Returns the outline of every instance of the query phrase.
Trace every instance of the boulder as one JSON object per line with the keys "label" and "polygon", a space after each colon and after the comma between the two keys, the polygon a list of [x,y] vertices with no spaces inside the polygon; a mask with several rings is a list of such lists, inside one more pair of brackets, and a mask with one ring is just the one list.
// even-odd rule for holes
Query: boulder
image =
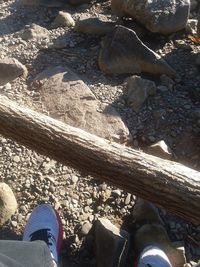
{"label": "boulder", "polygon": [[6,221],[10,219],[11,217],[15,212],[17,208],[17,202],[15,197],[11,189],[8,185],[4,183],[0,183],[0,225],[3,225]]}
{"label": "boulder", "polygon": [[115,23],[113,22],[103,21],[98,18],[86,18],[84,19],[80,19],[76,22],[75,27],[75,31],[82,33],[89,34],[101,35],[105,35],[113,30],[115,26]]}
{"label": "boulder", "polygon": [[75,23],[70,13],[66,12],[60,11],[55,19],[52,24],[53,29],[54,28],[63,27],[72,27],[76,24]]}
{"label": "boulder", "polygon": [[45,28],[33,23],[34,24],[28,25],[26,25],[24,29],[19,32],[16,33],[16,35],[20,37],[24,40],[29,41],[27,40],[38,39],[48,38],[49,34],[49,31]]}
{"label": "boulder", "polygon": [[162,140],[152,145],[148,148],[148,153],[155,156],[165,159],[169,159],[168,160],[172,159],[172,154],[171,150],[167,145],[164,140]]}
{"label": "boulder", "polygon": [[113,267],[117,266],[120,267],[127,266],[126,263],[127,259],[127,255],[129,247],[129,235],[126,231],[118,229],[116,226],[111,223],[108,219],[101,218],[99,219],[98,219],[95,225],[95,248],[97,267]]}
{"label": "boulder", "polygon": [[3,58],[5,59],[0,59],[0,86],[5,85],[5,84],[14,80],[20,76],[26,77],[28,72],[25,66],[16,59],[14,58]]}
{"label": "boulder", "polygon": [[140,78],[142,77],[137,76],[134,76],[127,78],[126,82],[127,94],[127,104],[134,109],[134,111],[138,112],[142,105],[144,103],[148,96],[153,95],[155,95],[156,91],[156,84],[152,81],[145,79]]}
{"label": "boulder", "polygon": [[139,38],[134,31],[123,26],[116,26],[112,32],[110,33],[103,39],[102,46],[98,60],[100,69],[105,73],[110,74],[120,74],[129,73],[134,74],[143,72],[148,73],[162,75],[160,74],[165,74],[169,76],[175,75],[175,71],[157,54],[145,45]]}
{"label": "boulder", "polygon": [[188,19],[190,8],[190,0],[150,0],[130,0],[132,1],[126,0],[112,0],[111,5],[113,12],[120,17],[126,16],[134,18],[152,32],[155,32],[163,34],[170,34],[185,28]]}
{"label": "boulder", "polygon": [[72,126],[83,129],[98,136],[108,139],[120,142],[126,142],[130,140],[130,137],[128,129],[124,124],[116,110],[112,106],[104,104],[97,100],[94,95],[85,83],[74,73],[68,67],[56,66],[58,67],[51,68],[45,71],[36,77],[33,85],[38,86],[41,94],[43,105],[52,117],[67,123]]}

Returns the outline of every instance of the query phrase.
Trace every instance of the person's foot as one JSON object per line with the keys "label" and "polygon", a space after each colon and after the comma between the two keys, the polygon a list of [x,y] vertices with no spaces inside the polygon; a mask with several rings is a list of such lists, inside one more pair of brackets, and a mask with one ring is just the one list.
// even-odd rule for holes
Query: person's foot
{"label": "person's foot", "polygon": [[50,205],[46,204],[42,204],[42,205],[37,206],[32,212],[25,227],[24,233],[23,236],[23,241],[32,241],[41,240],[45,242],[48,246],[50,250],[52,258],[56,263],[58,262],[58,258],[60,251],[62,242],[63,234],[61,220],[58,214]]}
{"label": "person's foot", "polygon": [[138,201],[134,207],[132,216],[134,223],[138,226],[134,234],[134,248],[137,252],[139,256],[143,250],[150,246],[156,247],[161,249],[167,256],[173,267],[179,267],[185,265],[185,259],[184,255],[182,251],[175,248],[172,244],[169,238],[165,229],[162,221],[156,208],[153,204],[138,198]]}

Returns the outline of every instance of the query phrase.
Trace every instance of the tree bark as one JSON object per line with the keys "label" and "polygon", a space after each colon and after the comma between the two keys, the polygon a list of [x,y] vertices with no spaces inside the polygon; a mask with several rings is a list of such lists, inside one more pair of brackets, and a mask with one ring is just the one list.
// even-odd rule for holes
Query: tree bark
{"label": "tree bark", "polygon": [[152,202],[181,217],[196,224],[200,224],[200,173],[175,162],[161,159],[107,140],[101,138],[88,133],[80,129],[72,127],[54,119],[26,108],[22,107],[4,97],[0,96],[0,133],[4,136],[12,139],[40,153],[53,158],[64,164],[71,166],[77,169],[116,186],[147,200]]}

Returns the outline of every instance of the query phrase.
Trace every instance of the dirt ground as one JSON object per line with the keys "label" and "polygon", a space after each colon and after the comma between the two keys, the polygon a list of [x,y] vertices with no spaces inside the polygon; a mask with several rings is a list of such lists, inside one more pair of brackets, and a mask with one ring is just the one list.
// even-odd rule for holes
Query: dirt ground
{"label": "dirt ground", "polygon": [[[164,139],[173,152],[173,159],[195,169],[200,171],[200,145],[199,141],[200,125],[200,67],[196,63],[197,56],[200,52],[200,46],[189,39],[185,30],[173,34],[169,36],[162,36],[158,34],[149,33],[141,40],[148,46],[163,57],[177,72],[173,87],[168,90],[162,90],[160,78],[142,73],[141,77],[154,80],[158,88],[155,96],[150,96],[137,114],[126,104],[126,91],[123,84],[128,75],[105,75],[99,69],[97,61],[101,43],[101,38],[77,33],[72,29],[61,27],[53,30],[51,25],[61,8],[54,8],[25,6],[19,1],[10,0],[0,2],[0,57],[15,57],[27,67],[29,74],[27,79],[20,78],[0,88],[1,94],[5,95],[19,103],[41,111],[38,107],[42,106],[40,92],[34,89],[31,84],[36,75],[48,67],[60,65],[69,67],[87,84],[98,100],[115,107],[128,127],[133,138],[132,147],[146,151],[149,145]],[[91,246],[84,243],[85,237],[80,237],[79,232],[84,221],[92,221],[101,216],[105,216],[117,225],[121,225],[125,217],[130,213],[136,197],[131,196],[129,204],[123,204],[129,193],[119,190],[118,195],[112,192],[118,189],[87,176],[83,177],[77,171],[36,153],[1,136],[0,141],[1,152],[0,157],[0,168],[1,180],[9,184],[16,195],[19,207],[17,212],[10,221],[0,229],[0,238],[7,238],[20,239],[26,219],[35,205],[42,202],[48,202],[57,208],[62,218],[65,241],[63,251],[66,260],[73,266],[95,266],[95,261]],[[176,217],[161,210],[160,212],[171,240],[185,245],[187,260],[192,265],[200,259],[200,228],[183,221]],[[69,5],[61,9],[70,13],[75,21],[81,16],[98,17],[108,21],[116,21],[116,17],[112,14],[109,1],[104,3],[100,1],[73,7]],[[40,40],[36,39],[24,41],[17,33],[31,23],[35,23],[49,30],[50,34],[47,38]],[[66,40],[66,46],[58,49],[53,49],[48,45],[58,39]],[[101,196],[107,189],[113,196],[104,203]],[[191,14],[191,18],[197,18],[197,9]],[[78,179],[77,183],[72,182],[75,175]],[[177,40],[183,40],[183,45],[178,44]],[[19,155],[19,161],[16,161],[15,155]]]}

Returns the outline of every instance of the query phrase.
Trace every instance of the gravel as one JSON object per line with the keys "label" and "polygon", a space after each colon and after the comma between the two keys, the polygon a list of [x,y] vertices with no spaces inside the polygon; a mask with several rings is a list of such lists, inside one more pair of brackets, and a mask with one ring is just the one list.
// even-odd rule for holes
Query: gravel
{"label": "gravel", "polygon": [[[150,144],[165,139],[176,155],[174,159],[198,170],[200,169],[199,158],[199,141],[194,142],[193,146],[184,146],[191,140],[196,140],[200,130],[199,118],[192,115],[198,113],[200,101],[200,73],[197,65],[200,51],[200,47],[188,39],[184,31],[168,36],[151,35],[143,41],[153,50],[164,57],[178,73],[178,77],[174,80],[156,77],[147,77],[155,82],[158,89],[156,95],[148,98],[138,114],[126,105],[123,83],[128,76],[106,76],[98,70],[97,61],[101,38],[93,36],[81,35],[66,27],[51,29],[51,24],[60,10],[42,7],[23,7],[19,1],[9,0],[0,2],[0,58],[9,57],[14,57],[27,67],[29,74],[27,79],[21,77],[12,82],[0,87],[1,93],[11,99],[47,114],[42,105],[39,91],[30,89],[30,85],[34,77],[47,67],[54,65],[67,65],[82,78],[99,100],[114,106],[118,111],[128,126],[133,138],[133,146],[145,151]],[[46,202],[51,203],[58,211],[62,219],[66,241],[64,252],[68,251],[68,258],[75,263],[82,261],[88,262],[84,255],[80,261],[80,255],[84,254],[80,248],[84,239],[79,233],[86,234],[93,221],[99,217],[105,217],[118,226],[122,225],[124,216],[128,216],[135,201],[135,196],[88,176],[82,174],[49,158],[42,156],[10,140],[0,137],[0,167],[1,181],[6,183],[14,190],[18,203],[18,209],[16,213],[8,223],[4,225],[0,231],[0,238],[12,238],[12,230],[20,237],[27,219],[32,209],[38,204]],[[169,214],[163,210],[159,210],[163,219],[167,230],[172,241],[184,241],[186,252],[187,261],[192,265],[200,259],[199,243],[200,239],[200,229]],[[67,7],[65,11],[69,12],[75,21],[82,15],[96,16],[111,21],[117,19],[111,14],[109,2],[88,4],[78,7]],[[35,38],[24,40],[17,33],[33,23],[37,24],[49,30],[49,35],[39,39]],[[195,19],[197,15],[197,9],[194,10],[190,17]],[[183,138],[188,135],[189,139]]]}

